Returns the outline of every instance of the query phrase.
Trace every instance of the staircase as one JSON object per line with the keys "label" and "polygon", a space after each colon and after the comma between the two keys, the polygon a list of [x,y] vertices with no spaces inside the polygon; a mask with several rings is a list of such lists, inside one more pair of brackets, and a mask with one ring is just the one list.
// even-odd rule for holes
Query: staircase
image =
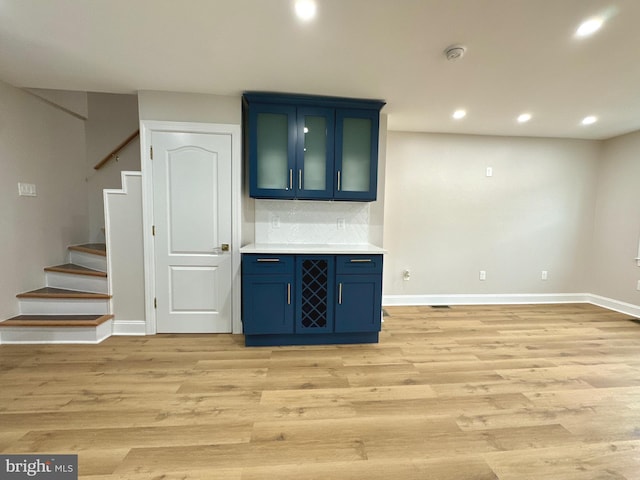
{"label": "staircase", "polygon": [[111,335],[113,315],[109,314],[111,297],[108,292],[106,248],[105,244],[94,243],[69,247],[69,263],[45,268],[45,287],[18,295],[21,314],[0,323],[0,344],[21,343],[33,344],[42,343],[99,343]]}

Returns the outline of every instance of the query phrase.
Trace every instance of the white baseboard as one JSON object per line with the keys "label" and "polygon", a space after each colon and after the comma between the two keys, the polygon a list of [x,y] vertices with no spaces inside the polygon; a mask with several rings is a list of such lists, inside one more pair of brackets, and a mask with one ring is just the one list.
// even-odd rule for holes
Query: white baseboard
{"label": "white baseboard", "polygon": [[640,306],[631,304],[600,296],[596,295],[589,295],[589,303],[611,310],[626,314],[640,319]]}
{"label": "white baseboard", "polygon": [[430,295],[387,295],[383,296],[383,306],[404,305],[409,306],[432,305],[482,305],[505,304],[535,304],[558,303],[589,303],[589,294],[582,293],[574,294],[564,293],[562,294],[472,294]]}
{"label": "white baseboard", "polygon": [[429,295],[383,295],[383,306],[416,306],[449,305],[467,305],[534,304],[573,303],[588,303],[635,317],[640,318],[640,306],[627,303],[596,295],[585,293],[565,293],[561,294],[479,294]]}
{"label": "white baseboard", "polygon": [[143,320],[118,320],[116,316],[116,318],[113,322],[113,328],[112,335],[126,335],[135,336],[139,335],[143,336],[146,335],[146,322]]}

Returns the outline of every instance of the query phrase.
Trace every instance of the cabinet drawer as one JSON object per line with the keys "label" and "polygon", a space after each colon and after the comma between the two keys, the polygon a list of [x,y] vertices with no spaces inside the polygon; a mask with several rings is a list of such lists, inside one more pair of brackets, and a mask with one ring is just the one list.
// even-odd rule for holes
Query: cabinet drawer
{"label": "cabinet drawer", "polygon": [[243,274],[263,274],[267,275],[278,274],[292,274],[294,270],[294,256],[292,255],[255,254],[242,254],[242,270]]}
{"label": "cabinet drawer", "polygon": [[336,258],[336,274],[353,274],[376,273],[382,273],[383,255],[338,255]]}

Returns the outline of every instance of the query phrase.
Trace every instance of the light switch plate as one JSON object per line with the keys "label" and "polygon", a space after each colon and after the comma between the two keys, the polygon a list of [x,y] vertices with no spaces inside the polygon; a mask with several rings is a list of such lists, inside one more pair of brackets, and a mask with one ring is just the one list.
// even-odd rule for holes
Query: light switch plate
{"label": "light switch plate", "polygon": [[33,196],[33,197],[37,196],[36,185],[34,184],[22,183],[18,183],[18,188],[19,196]]}

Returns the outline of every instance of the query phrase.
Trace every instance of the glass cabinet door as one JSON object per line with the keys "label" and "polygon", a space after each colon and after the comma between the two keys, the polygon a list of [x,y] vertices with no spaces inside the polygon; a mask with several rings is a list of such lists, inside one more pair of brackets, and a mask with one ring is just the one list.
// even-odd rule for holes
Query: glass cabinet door
{"label": "glass cabinet door", "polygon": [[250,148],[251,152],[250,179],[252,196],[274,198],[293,198],[295,193],[294,176],[295,143],[296,137],[296,111],[295,107],[269,105],[257,105],[251,109],[249,130],[253,133]]}
{"label": "glass cabinet door", "polygon": [[340,110],[336,114],[336,185],[335,198],[358,200],[375,200],[377,191],[377,169],[379,116],[377,112],[361,110]]}
{"label": "glass cabinet door", "polygon": [[333,173],[334,152],[333,148],[334,140],[334,110],[326,108],[298,108],[297,174],[297,198],[305,199],[320,198],[333,198]]}

